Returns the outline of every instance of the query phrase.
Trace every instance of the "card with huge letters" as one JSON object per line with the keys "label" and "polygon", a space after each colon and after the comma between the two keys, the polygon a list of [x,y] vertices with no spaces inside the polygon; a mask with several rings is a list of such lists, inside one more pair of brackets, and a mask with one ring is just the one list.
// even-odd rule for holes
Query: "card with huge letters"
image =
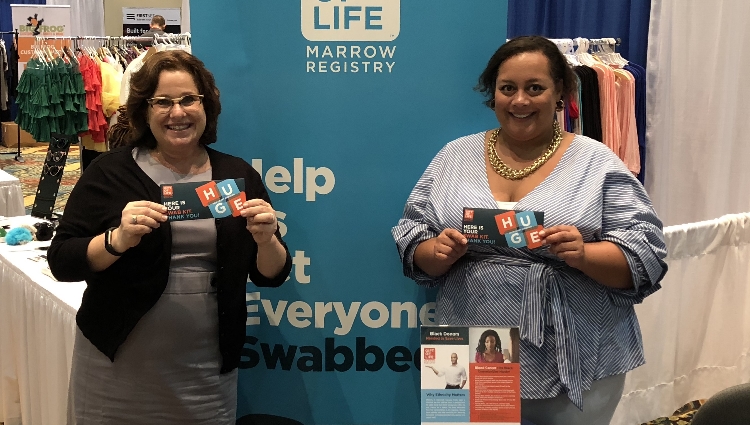
{"label": "card with huge letters", "polygon": [[178,221],[211,218],[222,218],[232,216],[239,216],[242,205],[246,200],[244,178],[219,181],[190,182],[161,185],[161,203],[167,207],[168,221]]}
{"label": "card with huge letters", "polygon": [[534,249],[542,245],[542,240],[537,233],[543,229],[544,221],[544,213],[535,211],[519,211],[498,209],[464,208],[463,215],[462,232],[470,244],[493,245],[505,247]]}

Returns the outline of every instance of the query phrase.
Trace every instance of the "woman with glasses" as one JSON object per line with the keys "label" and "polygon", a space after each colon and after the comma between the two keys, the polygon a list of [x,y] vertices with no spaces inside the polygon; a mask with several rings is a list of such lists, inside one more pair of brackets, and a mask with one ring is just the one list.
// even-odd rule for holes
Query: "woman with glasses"
{"label": "woman with glasses", "polygon": [[[248,279],[258,286],[281,286],[291,270],[291,258],[279,232],[276,215],[259,174],[245,161],[207,147],[217,139],[217,122],[221,107],[213,76],[198,59],[180,50],[155,53],[132,78],[127,113],[130,123],[127,145],[102,154],[86,169],[71,194],[48,254],[50,268],[58,280],[88,282],[77,317],[77,329],[71,377],[72,404],[69,413],[69,423],[186,424],[235,424],[237,369],[245,334],[246,311],[245,294]],[[160,185],[187,182],[202,182],[244,178],[246,199],[237,217],[167,222],[166,208],[161,203]]]}

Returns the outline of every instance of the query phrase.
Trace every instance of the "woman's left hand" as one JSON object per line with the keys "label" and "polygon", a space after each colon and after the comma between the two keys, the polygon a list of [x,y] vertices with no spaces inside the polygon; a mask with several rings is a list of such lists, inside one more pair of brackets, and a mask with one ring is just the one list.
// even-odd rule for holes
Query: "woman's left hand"
{"label": "woman's left hand", "polygon": [[247,218],[247,225],[246,227],[251,234],[258,245],[262,245],[271,242],[278,227],[276,214],[272,206],[267,202],[261,199],[252,199],[245,202],[240,212],[241,216]]}
{"label": "woman's left hand", "polygon": [[585,262],[585,245],[581,234],[575,226],[563,225],[559,225],[544,229],[538,234],[544,239],[543,243],[548,244],[550,252],[566,262],[570,266],[579,269]]}

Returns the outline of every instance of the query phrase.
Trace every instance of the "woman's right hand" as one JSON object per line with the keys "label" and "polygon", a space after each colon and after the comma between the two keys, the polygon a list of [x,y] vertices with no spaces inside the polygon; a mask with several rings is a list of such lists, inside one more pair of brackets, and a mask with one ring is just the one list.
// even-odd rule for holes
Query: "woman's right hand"
{"label": "woman's right hand", "polygon": [[419,244],[414,254],[414,262],[419,268],[427,274],[434,277],[440,276],[447,272],[456,261],[466,254],[468,247],[468,242],[465,236],[457,230],[452,228],[446,228],[437,237],[427,240]]}
{"label": "woman's right hand", "polygon": [[437,237],[433,246],[433,254],[435,259],[442,262],[454,263],[464,255],[466,254],[468,247],[467,238],[457,230],[452,228],[446,228]]}
{"label": "woman's right hand", "polygon": [[128,203],[122,211],[120,226],[113,232],[111,243],[114,249],[120,252],[125,252],[126,250],[139,244],[143,235],[150,233],[154,229],[158,228],[160,224],[167,221],[167,210],[165,206],[154,202],[146,201],[137,201]]}

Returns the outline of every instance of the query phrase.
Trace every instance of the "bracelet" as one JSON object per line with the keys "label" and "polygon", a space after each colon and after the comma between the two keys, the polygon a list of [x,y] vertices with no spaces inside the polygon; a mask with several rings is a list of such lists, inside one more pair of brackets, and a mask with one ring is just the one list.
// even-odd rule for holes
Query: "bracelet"
{"label": "bracelet", "polygon": [[104,234],[104,244],[105,248],[111,255],[116,256],[121,256],[125,253],[123,252],[119,252],[116,250],[114,248],[111,244],[111,239],[112,233],[116,228],[117,227],[112,227],[108,229],[107,229],[105,233]]}

